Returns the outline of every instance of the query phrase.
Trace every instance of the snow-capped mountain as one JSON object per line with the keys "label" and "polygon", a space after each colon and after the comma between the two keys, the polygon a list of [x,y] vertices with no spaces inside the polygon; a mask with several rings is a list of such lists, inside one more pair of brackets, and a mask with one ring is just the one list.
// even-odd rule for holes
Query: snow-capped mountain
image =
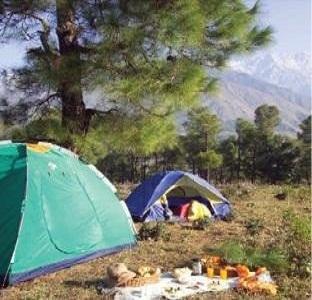
{"label": "snow-capped mountain", "polygon": [[238,72],[248,74],[256,78],[269,83],[292,90],[297,94],[309,96],[311,95],[311,81],[312,75],[311,54],[307,53],[302,53],[292,54],[263,52],[249,57],[239,58],[233,59],[230,65],[232,69]]}
{"label": "snow-capped mountain", "polygon": [[290,90],[258,79],[248,74],[234,71],[229,71],[224,74],[220,80],[220,88],[218,94],[213,97],[206,95],[203,100],[204,104],[211,108],[218,116],[222,120],[223,126],[223,135],[234,133],[235,127],[235,122],[237,118],[254,119],[254,112],[257,107],[263,104],[275,105],[280,110],[281,122],[279,128],[280,132],[294,135],[298,130],[298,126],[304,118],[308,116],[310,112],[310,98],[304,95],[300,95]]}
{"label": "snow-capped mountain", "polygon": [[251,56],[237,57],[231,61],[229,68],[220,76],[220,89],[218,95],[213,97],[206,95],[203,101],[208,106],[216,113],[223,122],[224,133],[234,133],[235,120],[240,117],[252,120],[254,117],[254,110],[264,103],[277,106],[280,111],[281,119],[281,123],[278,131],[286,133],[293,134],[298,130],[298,126],[301,121],[311,113],[311,79],[312,75],[311,56],[307,53],[301,53],[292,55],[262,52]]}

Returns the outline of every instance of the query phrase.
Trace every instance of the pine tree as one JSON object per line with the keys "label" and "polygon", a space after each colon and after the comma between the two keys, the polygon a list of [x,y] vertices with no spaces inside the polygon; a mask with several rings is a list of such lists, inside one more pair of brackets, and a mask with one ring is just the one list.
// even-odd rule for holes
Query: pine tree
{"label": "pine tree", "polygon": [[[280,120],[278,107],[274,106],[270,106],[265,104],[258,107],[255,111],[255,123],[257,131],[256,134],[257,153],[255,159],[257,165],[256,168],[258,171],[260,176],[267,179],[267,181],[271,181],[273,172],[273,170],[276,166],[276,162],[274,159],[274,152],[277,147],[276,143],[279,140],[275,132],[276,128],[279,124]],[[277,143],[282,145],[279,145],[282,147],[283,142],[281,141]]]}
{"label": "pine tree", "polygon": [[266,153],[266,159],[271,163],[266,165],[267,167],[263,176],[267,176],[267,180],[271,183],[275,184],[278,182],[290,182],[296,180],[296,167],[298,162],[299,154],[295,139],[279,134],[275,134],[271,144],[270,151]]}
{"label": "pine tree", "polygon": [[303,178],[309,183],[311,182],[311,115],[304,120],[302,122],[299,126],[300,130],[297,135],[299,143],[300,155],[298,166],[300,177]]}
{"label": "pine tree", "polygon": [[248,178],[253,182],[255,181],[256,177],[256,169],[257,147],[258,147],[257,142],[257,133],[255,125],[251,122],[247,120],[241,119],[237,119],[236,123],[236,127],[238,150],[237,175],[237,180],[240,180],[242,178],[242,174]]}
{"label": "pine tree", "polygon": [[237,136],[232,135],[227,138],[223,140],[219,143],[218,149],[219,153],[221,153],[223,158],[223,162],[221,168],[220,181],[223,183],[224,179],[230,182],[231,183],[234,179],[235,178],[238,166],[237,167],[238,159],[238,141],[236,137]]}
{"label": "pine tree", "polygon": [[255,113],[255,125],[257,126],[258,132],[267,137],[272,136],[274,132],[280,121],[278,108],[275,106],[270,106],[266,104],[265,104],[256,108]]}
{"label": "pine tree", "polygon": [[8,139],[9,135],[8,128],[0,119],[0,139]]}
{"label": "pine tree", "polygon": [[[28,42],[26,67],[18,71],[19,87],[26,88],[36,97],[35,104],[40,106],[44,104],[59,101],[61,108],[61,126],[73,134],[84,135],[89,131],[91,120],[96,114],[101,114],[105,123],[107,115],[116,116],[115,112],[125,113],[132,117],[145,114],[164,117],[194,105],[203,91],[209,91],[215,81],[212,71],[223,66],[232,55],[254,50],[270,42],[271,28],[260,28],[256,23],[259,5],[249,8],[240,0],[171,0],[122,0],[116,1],[98,0],[0,0],[0,32],[1,40],[7,42],[9,38]],[[86,93],[95,89],[100,89],[103,96],[98,108],[87,108]]]}
{"label": "pine tree", "polygon": [[186,150],[188,154],[188,159],[192,166],[194,173],[196,168],[202,177],[209,180],[209,171],[219,166],[222,162],[222,156],[217,151],[217,138],[222,126],[216,115],[211,113],[208,108],[200,107],[188,113],[188,120],[184,124],[186,132],[185,143]]}

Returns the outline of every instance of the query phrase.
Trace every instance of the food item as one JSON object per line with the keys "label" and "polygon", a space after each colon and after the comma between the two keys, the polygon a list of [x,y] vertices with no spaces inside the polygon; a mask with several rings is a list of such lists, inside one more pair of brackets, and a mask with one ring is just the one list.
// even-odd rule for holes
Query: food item
{"label": "food item", "polygon": [[268,272],[266,271],[268,270],[264,267],[261,267],[256,270],[256,275],[260,275],[262,273]]}
{"label": "food item", "polygon": [[261,291],[268,293],[272,295],[276,295],[277,293],[277,286],[273,283],[265,283],[259,282],[259,285],[258,286]]}
{"label": "food item", "polygon": [[125,265],[121,263],[111,265],[107,269],[108,280],[107,282],[109,286],[114,287],[123,287],[130,286],[135,287],[142,286],[148,283],[155,283],[159,281],[161,272],[159,268],[154,268],[147,266],[143,266],[138,269],[138,274],[127,269]]}
{"label": "food item", "polygon": [[119,286],[123,286],[132,279],[136,277],[136,273],[128,270],[128,271],[121,273],[117,279],[116,284],[117,288]]}
{"label": "food item", "polygon": [[146,278],[150,277],[155,274],[159,274],[161,273],[159,268],[154,268],[147,266],[143,266],[139,267],[139,268],[137,272],[140,277],[142,277]]}
{"label": "food item", "polygon": [[139,267],[137,272],[140,276],[145,277],[150,277],[150,274],[156,271],[152,268],[148,266],[142,266],[140,267]]}
{"label": "food item", "polygon": [[226,266],[227,274],[228,278],[234,277],[238,277],[238,274],[236,268],[231,266]]}
{"label": "food item", "polygon": [[221,264],[222,260],[221,261],[221,257],[217,256],[206,256],[206,257],[202,259],[202,261],[204,264],[208,264],[217,266]]}
{"label": "food item", "polygon": [[161,273],[161,271],[159,268],[155,268],[149,267],[149,272],[145,272],[147,271],[147,269],[143,270],[140,270],[141,272],[144,271],[143,274],[144,276],[139,275],[139,274],[135,277],[126,282],[125,283],[123,286],[130,287],[138,287],[142,286],[146,284],[156,283],[159,282]]}
{"label": "food item", "polygon": [[249,270],[246,266],[242,265],[237,265],[236,268],[237,273],[240,278],[244,278],[249,276]]}
{"label": "food item", "polygon": [[136,273],[129,270],[127,268],[123,263],[117,263],[112,265],[107,268],[108,281],[109,285],[114,286],[124,286],[127,282],[135,277],[136,277]]}
{"label": "food item", "polygon": [[219,265],[221,264],[221,257],[217,256],[211,256],[210,261],[212,264]]}
{"label": "food item", "polygon": [[246,278],[246,277],[244,278],[240,278],[238,282],[238,288],[248,289],[251,290],[255,288],[257,280],[256,277],[252,277]]}
{"label": "food item", "polygon": [[174,268],[173,276],[181,283],[187,282],[190,277],[191,277],[192,272],[193,271],[188,268],[176,268],[175,270]]}
{"label": "food item", "polygon": [[268,283],[272,283],[273,281],[269,271],[266,270],[266,268],[262,268],[262,270],[257,270],[256,275],[257,279],[259,282]]}
{"label": "food item", "polygon": [[220,267],[216,266],[218,267],[213,267],[214,269],[214,275],[216,276],[220,276]]}
{"label": "food item", "polygon": [[123,272],[127,272],[128,270],[125,264],[121,263],[115,263],[117,264],[110,265],[107,269],[107,273],[110,278],[115,278],[115,279],[119,277],[119,275],[123,273]]}
{"label": "food item", "polygon": [[258,281],[256,276],[251,276],[253,277],[245,278],[241,278],[239,281],[237,288],[247,290],[254,293],[260,293],[262,292],[267,293],[272,295],[276,295],[277,293],[277,287],[274,283],[262,282]]}

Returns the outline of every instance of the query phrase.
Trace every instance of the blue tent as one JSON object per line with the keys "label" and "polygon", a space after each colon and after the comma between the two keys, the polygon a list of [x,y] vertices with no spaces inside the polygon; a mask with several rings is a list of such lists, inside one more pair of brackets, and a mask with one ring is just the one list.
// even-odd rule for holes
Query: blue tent
{"label": "blue tent", "polygon": [[138,186],[129,196],[126,201],[129,210],[134,220],[144,221],[161,220],[165,219],[164,207],[160,204],[160,198],[165,195],[166,195],[170,209],[171,208],[178,205],[182,205],[191,201],[196,200],[206,205],[209,209],[213,217],[222,219],[229,215],[231,211],[229,201],[214,187],[205,180],[197,176],[190,173],[179,171],[168,171],[157,173],[150,177]]}

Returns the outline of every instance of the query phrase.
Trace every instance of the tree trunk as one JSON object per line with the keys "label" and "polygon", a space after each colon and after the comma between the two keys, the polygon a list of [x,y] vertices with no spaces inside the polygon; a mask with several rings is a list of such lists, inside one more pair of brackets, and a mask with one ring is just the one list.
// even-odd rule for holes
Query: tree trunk
{"label": "tree trunk", "polygon": [[135,182],[136,172],[136,158],[134,154],[130,154],[129,156],[130,166],[131,166],[130,173],[130,180],[132,183]]}
{"label": "tree trunk", "polygon": [[306,171],[305,174],[306,180],[309,185],[311,181],[311,173],[308,171]]}
{"label": "tree trunk", "polygon": [[252,164],[252,176],[251,181],[253,185],[255,183],[256,175],[256,150],[254,147],[253,151]]}
{"label": "tree trunk", "polygon": [[71,1],[56,0],[57,20],[57,29],[56,29],[59,45],[60,62],[59,67],[59,75],[58,90],[62,103],[62,125],[68,129],[71,133],[84,134],[87,132],[89,124],[90,116],[89,117],[83,100],[83,96],[81,80],[81,62],[79,44],[78,40],[79,30],[78,26],[75,23],[75,11]]}
{"label": "tree trunk", "polygon": [[219,181],[222,185],[223,183],[223,168],[221,165],[220,170],[220,174]]}
{"label": "tree trunk", "polygon": [[232,165],[231,164],[230,171],[230,175],[229,182],[231,185],[234,175],[233,176],[234,173],[234,169]]}
{"label": "tree trunk", "polygon": [[145,180],[146,179],[146,175],[147,163],[145,155],[142,159],[143,164],[142,165],[142,180]]}
{"label": "tree trunk", "polygon": [[[209,169],[207,166],[204,170],[204,179],[208,181],[209,179]],[[208,150],[208,134],[206,131],[205,136],[205,150],[204,150],[207,154]]]}
{"label": "tree trunk", "polygon": [[238,182],[240,181],[240,177],[241,163],[241,144],[240,137],[238,137],[238,154],[237,169],[237,178]]}
{"label": "tree trunk", "polygon": [[158,171],[158,166],[159,168],[158,163],[158,155],[156,152],[154,156],[155,158],[155,167],[157,173]]}

